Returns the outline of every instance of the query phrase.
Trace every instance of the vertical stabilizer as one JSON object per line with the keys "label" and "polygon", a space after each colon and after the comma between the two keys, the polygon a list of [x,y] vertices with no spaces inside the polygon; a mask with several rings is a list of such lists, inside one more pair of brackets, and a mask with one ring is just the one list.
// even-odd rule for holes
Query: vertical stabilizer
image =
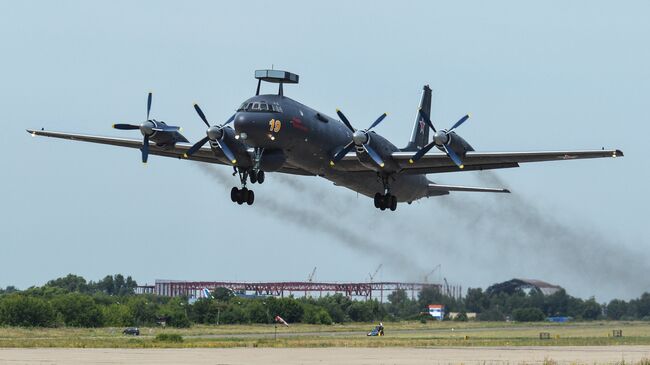
{"label": "vertical stabilizer", "polygon": [[[406,148],[402,150],[415,151],[426,145],[429,141],[429,129],[417,111],[416,113],[416,117],[411,138]],[[419,109],[423,110],[427,115],[431,116],[431,108],[432,92],[429,85],[424,85]]]}

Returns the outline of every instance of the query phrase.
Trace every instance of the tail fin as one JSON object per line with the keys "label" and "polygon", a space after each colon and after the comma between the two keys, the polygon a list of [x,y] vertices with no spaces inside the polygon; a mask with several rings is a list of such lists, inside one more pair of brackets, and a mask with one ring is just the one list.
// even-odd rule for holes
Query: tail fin
{"label": "tail fin", "polygon": [[[429,141],[429,129],[417,111],[411,138],[407,146],[402,150],[409,151],[415,151],[425,146]],[[420,109],[430,116],[431,114],[431,109],[432,91],[428,85],[424,85],[423,91],[419,108]]]}

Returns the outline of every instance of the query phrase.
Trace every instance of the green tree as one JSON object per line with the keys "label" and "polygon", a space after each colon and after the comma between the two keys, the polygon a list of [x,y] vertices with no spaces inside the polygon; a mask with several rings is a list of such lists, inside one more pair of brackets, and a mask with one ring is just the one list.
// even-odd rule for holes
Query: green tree
{"label": "green tree", "polygon": [[124,326],[131,326],[135,325],[134,317],[130,310],[128,306],[117,303],[113,304],[107,305],[101,307],[103,317],[105,326],[119,327]]}
{"label": "green tree", "polygon": [[51,302],[55,310],[61,314],[66,325],[76,327],[99,327],[103,325],[102,313],[99,307],[90,296],[79,293],[71,293],[53,298]]}
{"label": "green tree", "polygon": [[613,320],[620,320],[623,316],[627,314],[628,310],[628,303],[623,300],[613,299],[608,304],[606,307],[607,318]]}
{"label": "green tree", "polygon": [[11,294],[0,299],[0,325],[31,327],[39,326],[40,327],[53,327],[56,323],[56,314],[49,302],[37,297],[33,297],[17,294]]}
{"label": "green tree", "polygon": [[233,299],[234,295],[233,291],[227,288],[223,287],[219,287],[214,290],[213,295],[214,299],[218,300],[219,301],[229,301],[232,297]]}
{"label": "green tree", "polygon": [[597,319],[601,316],[602,312],[602,308],[600,304],[596,302],[592,296],[590,299],[584,302],[583,309],[581,317],[587,320],[593,320]]}
{"label": "green tree", "polygon": [[69,292],[79,292],[84,293],[88,291],[88,286],[86,281],[83,277],[72,274],[68,274],[67,276],[60,278],[48,281],[46,286],[53,287],[61,288]]}
{"label": "green tree", "polygon": [[129,299],[126,304],[129,308],[130,313],[132,314],[135,325],[152,325],[156,323],[157,317],[157,313],[159,305],[155,302],[155,296],[151,295],[152,296],[137,296]]}
{"label": "green tree", "polygon": [[465,307],[467,311],[472,312],[479,313],[489,306],[489,301],[487,297],[481,288],[470,288],[467,290],[467,294],[465,298]]}

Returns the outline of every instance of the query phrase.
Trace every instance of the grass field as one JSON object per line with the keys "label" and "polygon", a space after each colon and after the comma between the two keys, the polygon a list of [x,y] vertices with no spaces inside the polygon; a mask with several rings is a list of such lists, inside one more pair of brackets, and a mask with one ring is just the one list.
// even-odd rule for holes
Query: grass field
{"label": "grass field", "polygon": [[[650,322],[594,322],[555,324],[545,323],[459,322],[431,322],[424,324],[417,322],[385,323],[386,337],[369,337],[365,335],[375,324],[357,323],[327,326],[295,324],[289,327],[278,327],[276,340],[273,325],[242,325],[196,326],[186,329],[141,328],[141,336],[135,337],[121,335],[121,328],[57,328],[53,329],[35,328],[0,328],[0,348],[27,347],[121,348],[127,348],[264,347],[420,347],[455,346],[580,346],[613,345],[650,345]],[[183,338],[182,342],[161,341],[155,337],[160,334],[180,334]],[[550,332],[551,339],[539,340],[539,332]],[[623,330],[623,337],[611,337],[614,329]]]}

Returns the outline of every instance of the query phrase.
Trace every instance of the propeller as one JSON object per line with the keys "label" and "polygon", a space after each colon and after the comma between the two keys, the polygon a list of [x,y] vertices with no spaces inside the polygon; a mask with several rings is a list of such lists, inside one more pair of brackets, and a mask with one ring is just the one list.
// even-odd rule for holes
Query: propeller
{"label": "propeller", "polygon": [[194,108],[199,116],[208,128],[206,131],[206,137],[200,140],[192,146],[190,148],[184,155],[186,159],[200,149],[203,145],[209,141],[216,142],[225,155],[234,166],[237,162],[237,161],[233,153],[225,142],[224,135],[225,137],[224,127],[233,121],[235,117],[234,113],[226,122],[219,126],[215,125],[211,126],[202,110],[201,109],[198,104],[194,104]]}
{"label": "propeller", "polygon": [[455,129],[469,119],[470,115],[468,114],[459,119],[448,131],[444,129],[439,131],[436,130],[429,117],[424,111],[420,109],[419,113],[422,119],[428,127],[432,129],[434,133],[432,142],[429,143],[422,148],[409,159],[409,163],[414,163],[417,161],[432,148],[436,146],[443,148],[448,157],[461,169],[465,168],[461,159],[449,145],[450,138],[449,134]]}
{"label": "propeller", "polygon": [[361,146],[366,151],[376,164],[383,168],[385,164],[381,157],[369,144],[370,139],[368,132],[382,122],[388,113],[384,113],[377,118],[366,130],[358,130],[353,127],[345,115],[337,108],[337,113],[345,125],[353,132],[352,139],[347,145],[334,156],[330,162],[330,166],[334,166],[336,162],[340,161],[354,146]]}
{"label": "propeller", "polygon": [[177,132],[182,128],[175,126],[168,126],[162,122],[158,122],[149,118],[152,102],[152,94],[151,91],[148,95],[147,104],[147,120],[139,125],[125,124],[114,124],[113,128],[120,130],[134,130],[139,129],[143,136],[143,145],[141,149],[142,155],[142,162],[146,163],[148,158],[149,144],[149,137],[153,135],[156,132]]}

